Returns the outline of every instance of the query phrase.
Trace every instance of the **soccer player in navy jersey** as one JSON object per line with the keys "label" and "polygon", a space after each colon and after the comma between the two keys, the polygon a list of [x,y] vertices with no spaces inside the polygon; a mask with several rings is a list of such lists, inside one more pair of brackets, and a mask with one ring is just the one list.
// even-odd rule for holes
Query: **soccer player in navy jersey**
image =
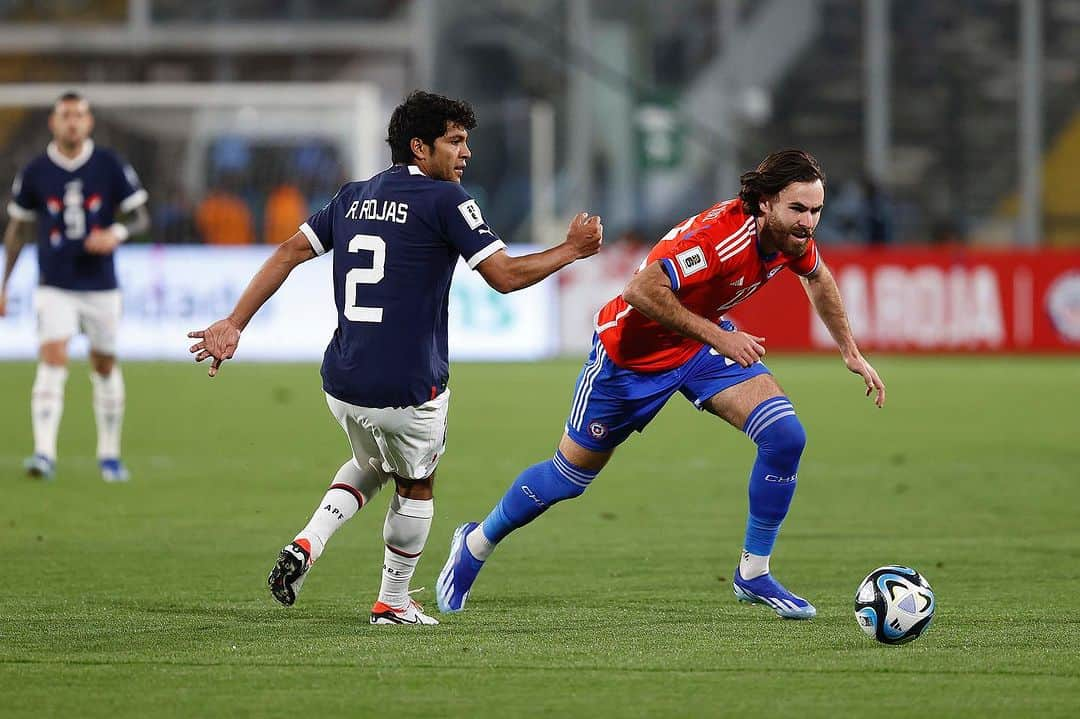
{"label": "soccer player in navy jersey", "polygon": [[717,204],[673,227],[653,248],[621,295],[607,303],[596,316],[593,350],[579,377],[564,431],[553,458],[524,469],[482,523],[466,522],[454,532],[449,556],[438,578],[435,597],[443,612],[462,611],[480,569],[502,539],[561,501],[580,496],[610,459],[616,448],[635,431],[642,431],[675,392],[742,431],[758,446],[749,479],[749,511],[741,557],[732,584],[739,600],[766,605],[784,618],[809,619],[817,614],[814,605],[781,585],[770,573],[770,555],[795,491],[806,434],[793,406],[761,360],[766,338],[738,331],[722,316],[786,268],[800,276],[811,304],[835,340],[846,367],[864,380],[867,396],[876,392],[875,405],[884,406],[885,385],[855,343],[834,279],[819,254],[813,235],[824,204],[824,174],[814,157],[801,150],[784,150],[766,157],[755,170],[742,175],[740,196]]}
{"label": "soccer player in navy jersey", "polygon": [[409,596],[409,583],[427,539],[433,514],[433,473],[444,451],[449,392],[447,310],[451,277],[460,257],[502,294],[531,286],[568,264],[598,252],[603,236],[599,217],[575,216],[563,243],[539,253],[512,258],[460,181],[471,155],[467,140],[477,121],[469,104],[418,90],[394,110],[387,130],[393,165],[369,179],[345,184],[325,207],[313,215],[263,264],[229,316],[189,336],[200,340],[190,348],[197,362],[211,357],[210,377],[235,353],[242,330],[298,264],[333,250],[333,283],[339,323],[326,349],[322,366],[323,387],[330,410],[349,438],[353,455],[341,466],[307,525],[282,550],[267,580],[274,599],[292,606],[312,564],[318,560],[331,536],[388,482],[396,484],[383,527],[385,550],[380,593],[370,612],[371,624],[438,624]]}
{"label": "soccer player in navy jersey", "polygon": [[10,219],[4,237],[6,263],[0,293],[0,316],[6,314],[7,285],[22,246],[28,241],[24,233],[36,222],[39,283],[35,295],[40,359],[30,399],[35,452],[24,464],[31,477],[52,478],[56,468],[58,431],[64,403],[69,339],[81,330],[89,338],[93,405],[98,434],[97,455],[102,476],[107,481],[125,481],[130,477],[119,453],[125,401],[124,383],[116,358],[117,329],[122,305],[112,256],[123,241],[150,228],[146,207],[147,195],[132,167],[110,150],[95,146],[90,137],[94,121],[86,99],[71,91],[58,98],[48,119],[53,141],[16,176],[8,212]]}

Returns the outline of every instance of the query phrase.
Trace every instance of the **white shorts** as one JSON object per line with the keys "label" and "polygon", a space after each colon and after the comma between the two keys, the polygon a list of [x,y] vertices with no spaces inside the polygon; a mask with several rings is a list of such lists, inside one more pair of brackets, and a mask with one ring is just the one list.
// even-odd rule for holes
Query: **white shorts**
{"label": "white shorts", "polygon": [[38,286],[35,293],[34,302],[37,320],[37,331],[39,344],[68,339],[81,332],[87,336],[91,350],[106,355],[116,355],[117,333],[121,312],[121,290],[81,291],[69,290],[48,286]]}
{"label": "white shorts", "polygon": [[384,472],[392,473],[406,479],[424,479],[434,472],[446,448],[446,426],[450,392],[448,388],[434,399],[419,406],[399,408],[365,408],[346,403],[326,394],[329,409],[347,434],[357,463],[362,467],[368,466],[368,458],[376,458]]}

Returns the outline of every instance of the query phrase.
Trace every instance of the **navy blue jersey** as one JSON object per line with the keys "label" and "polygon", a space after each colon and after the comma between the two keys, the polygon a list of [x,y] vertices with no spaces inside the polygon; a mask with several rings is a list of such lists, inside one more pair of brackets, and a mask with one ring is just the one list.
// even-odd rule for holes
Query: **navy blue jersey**
{"label": "navy blue jersey", "polygon": [[333,282],[339,323],[323,357],[322,374],[324,391],[339,400],[364,407],[414,407],[430,400],[445,389],[449,377],[447,311],[452,274],[460,256],[465,258],[471,269],[505,246],[485,222],[476,203],[458,183],[429,179],[415,165],[395,165],[366,181],[347,183],[323,209],[313,214],[301,228],[318,255],[333,249]]}
{"label": "navy blue jersey", "polygon": [[107,149],[98,148],[88,139],[78,157],[70,159],[61,154],[53,142],[45,153],[32,160],[15,179],[8,211],[13,218],[28,221],[37,219],[37,242],[40,284],[71,290],[108,290],[117,288],[113,255],[93,255],[84,250],[84,241],[91,230],[109,228],[119,214],[128,212],[146,202],[147,196],[132,168]]}

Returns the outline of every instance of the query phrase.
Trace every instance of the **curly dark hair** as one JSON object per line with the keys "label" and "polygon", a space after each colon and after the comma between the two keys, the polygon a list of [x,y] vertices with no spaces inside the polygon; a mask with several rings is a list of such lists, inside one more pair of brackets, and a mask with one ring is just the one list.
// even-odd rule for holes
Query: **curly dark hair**
{"label": "curly dark hair", "polygon": [[740,178],[741,186],[739,197],[747,214],[757,216],[762,214],[759,203],[761,199],[776,195],[793,182],[812,182],[819,179],[825,185],[825,175],[817,160],[808,152],[795,149],[787,149],[770,154],[752,171],[744,173]]}
{"label": "curly dark hair", "polygon": [[389,123],[387,141],[391,149],[392,162],[396,164],[409,164],[415,159],[409,143],[414,138],[418,138],[426,145],[433,146],[435,139],[445,134],[449,124],[458,125],[470,131],[477,125],[474,112],[469,103],[418,90],[409,94],[393,112]]}

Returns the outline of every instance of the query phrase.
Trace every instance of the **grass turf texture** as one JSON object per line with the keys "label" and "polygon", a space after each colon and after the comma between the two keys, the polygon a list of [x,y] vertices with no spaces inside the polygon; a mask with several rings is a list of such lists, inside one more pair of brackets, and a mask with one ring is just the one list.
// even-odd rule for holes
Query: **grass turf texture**
{"label": "grass turf texture", "polygon": [[[135,479],[128,485],[105,485],[96,472],[93,423],[84,365],[73,365],[61,431],[58,479],[48,484],[23,478],[20,461],[31,446],[27,407],[32,364],[0,364],[2,409],[0,535],[5,571],[0,603],[0,714],[7,716],[263,716],[275,705],[301,717],[346,712],[359,716],[704,716],[758,713],[818,716],[1073,716],[1080,705],[1080,656],[1076,652],[1080,603],[1080,435],[1080,370],[1075,359],[876,358],[891,395],[880,412],[861,396],[860,383],[834,358],[774,357],[770,365],[799,410],[810,437],[795,501],[772,562],[778,577],[820,609],[813,622],[782,621],[764,607],[737,604],[729,587],[742,537],[752,444],[742,435],[676,397],[644,434],[630,439],[584,498],[561,505],[502,545],[480,577],[466,613],[441,617],[440,627],[370,627],[366,615],[377,593],[386,491],[337,534],[291,610],[274,604],[263,583],[280,547],[303,525],[347,451],[346,439],[325,408],[315,366],[229,364],[214,381],[194,366],[128,363],[125,456]],[[454,366],[448,454],[441,465],[434,526],[413,586],[429,587],[419,598],[434,610],[431,590],[456,524],[482,517],[521,467],[551,456],[580,363]],[[924,638],[900,648],[877,645],[856,627],[852,596],[863,575],[886,563],[910,564],[925,574],[938,594],[938,617]]]}

